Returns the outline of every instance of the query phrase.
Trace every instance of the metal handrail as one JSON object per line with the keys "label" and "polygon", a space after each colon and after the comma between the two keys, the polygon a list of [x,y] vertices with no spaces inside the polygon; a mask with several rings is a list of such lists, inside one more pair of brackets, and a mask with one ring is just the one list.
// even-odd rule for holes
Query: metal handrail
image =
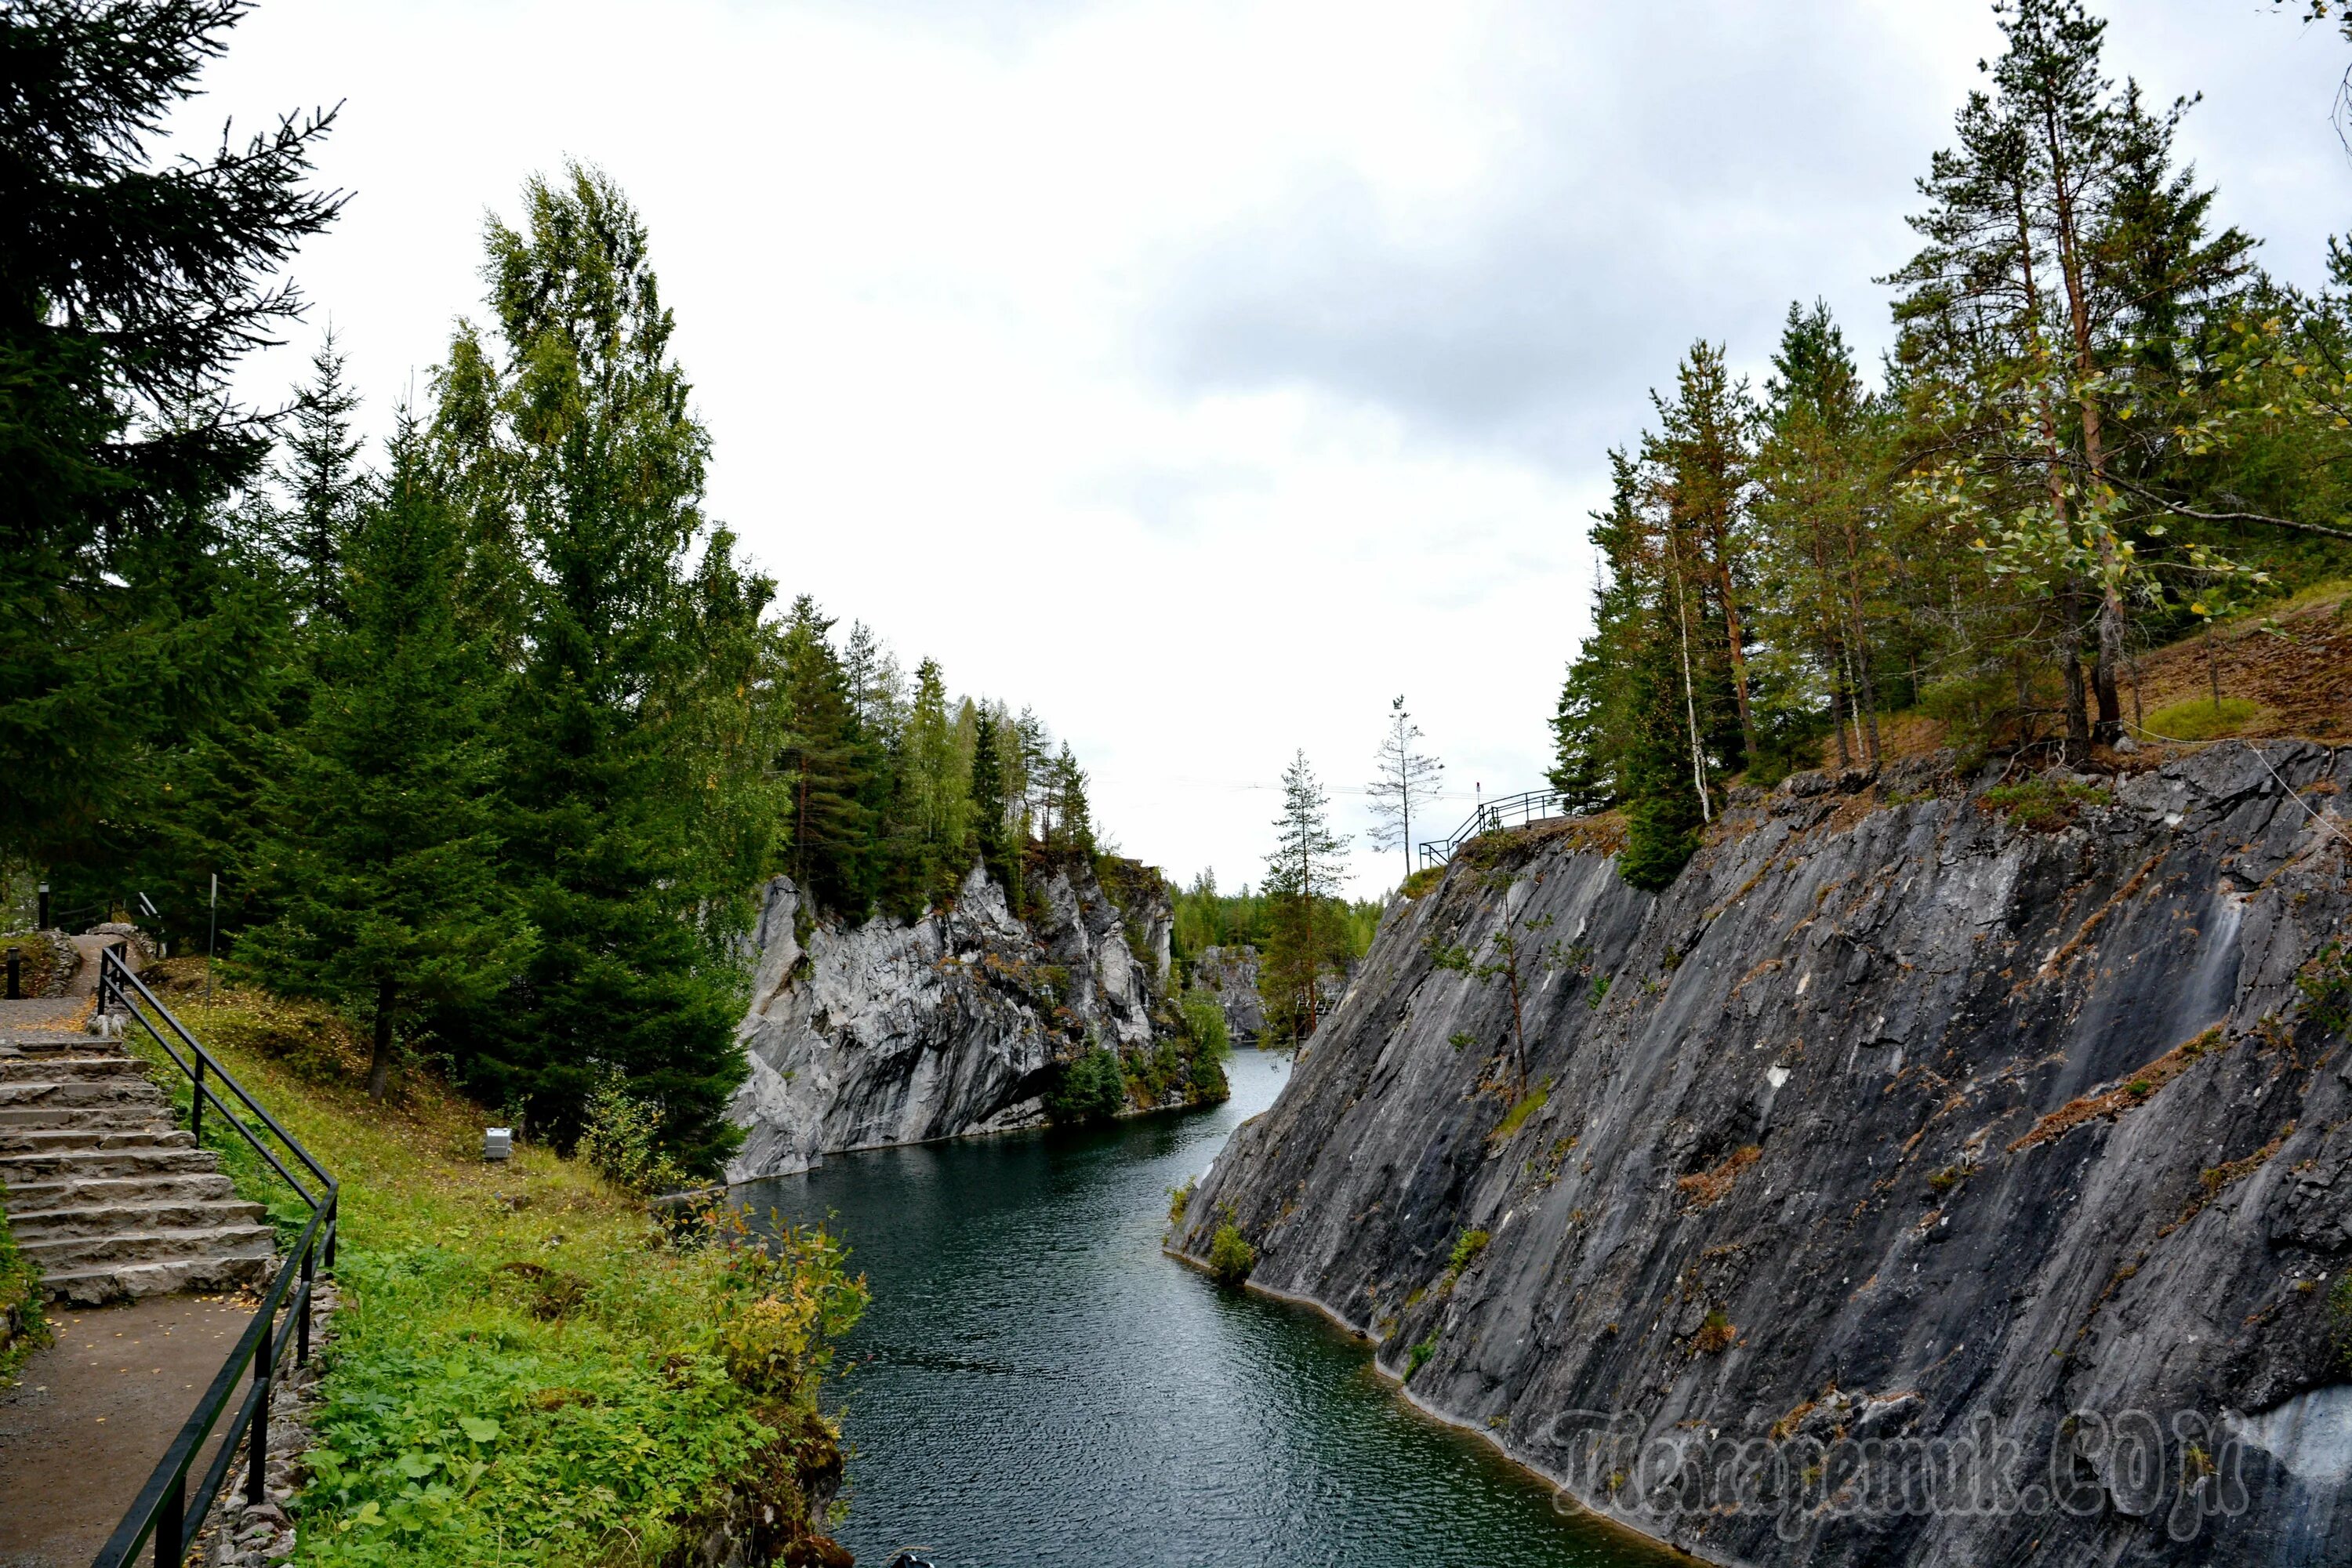
{"label": "metal handrail", "polygon": [[[212,1057],[110,947],[101,952],[96,1007],[104,1016],[115,1003],[142,1027],[194,1086],[192,1121],[200,1142],[204,1104],[209,1100],[306,1203],[312,1212],[299,1237],[283,1259],[258,1310],[95,1561],[92,1568],[125,1568],[152,1538],[157,1568],[182,1568],[193,1521],[200,1528],[228,1477],[240,1436],[247,1438],[247,1500],[256,1505],[266,1499],[269,1394],[290,1341],[298,1367],[309,1359],[310,1307],[318,1263],[332,1270],[339,1226],[339,1185],[331,1175]],[[320,1190],[310,1191],[205,1079],[207,1070],[311,1173]],[[189,1471],[235,1394],[237,1380],[250,1367],[252,1379],[193,1496],[188,1491]],[[159,1017],[187,1051],[184,1058],[155,1024]],[[288,1307],[292,1333],[278,1329],[278,1313]]]}
{"label": "metal handrail", "polygon": [[1418,846],[1423,868],[1446,864],[1464,843],[1481,835],[1546,819],[1574,815],[1566,809],[1566,796],[1559,790],[1538,790],[1481,803],[1454,832],[1442,840],[1424,840]]}

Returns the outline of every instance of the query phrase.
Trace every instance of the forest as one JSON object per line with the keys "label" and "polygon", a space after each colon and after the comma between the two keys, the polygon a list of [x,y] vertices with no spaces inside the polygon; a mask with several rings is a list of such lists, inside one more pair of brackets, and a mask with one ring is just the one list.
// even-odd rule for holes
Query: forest
{"label": "forest", "polygon": [[2082,764],[2197,719],[2143,710],[2137,661],[2148,651],[2352,571],[2352,247],[2330,243],[2327,288],[2305,292],[2265,275],[2252,237],[2213,222],[2214,195],[2176,145],[2193,99],[2159,106],[2103,68],[2105,24],[2074,0],[2021,0],[1995,10],[2006,46],[1955,117],[1952,141],[1916,182],[1915,256],[1888,278],[1895,340],[1872,381],[1825,303],[1792,304],[1760,388],[1732,374],[1726,346],[1701,339],[1685,354],[1637,439],[1609,453],[1612,499],[1590,525],[1604,574],[1554,715],[1555,784],[1577,811],[1622,810],[1629,837],[1620,871],[1638,887],[1671,882],[1734,782],[1769,784],[1799,766],[1871,767],[1921,720],[1970,767],[1991,756]]}

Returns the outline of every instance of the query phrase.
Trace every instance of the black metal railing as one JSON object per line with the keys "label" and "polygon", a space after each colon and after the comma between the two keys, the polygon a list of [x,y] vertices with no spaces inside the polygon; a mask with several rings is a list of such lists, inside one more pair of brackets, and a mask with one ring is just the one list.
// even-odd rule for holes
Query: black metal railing
{"label": "black metal railing", "polygon": [[[246,1439],[247,1502],[259,1504],[266,1497],[270,1389],[290,1345],[298,1366],[308,1361],[311,1295],[318,1266],[332,1270],[337,1236],[338,1183],[216,1060],[131,971],[118,943],[102,952],[96,1002],[100,1016],[118,1009],[142,1027],[193,1085],[192,1123],[200,1147],[207,1101],[309,1205],[309,1221],[282,1259],[256,1314],[93,1563],[95,1568],[126,1568],[152,1539],[157,1568],[182,1568],[192,1532],[206,1518],[236,1460],[240,1438]],[[226,1413],[229,1417],[215,1455],[190,1491],[191,1470]],[[260,1133],[270,1133],[312,1181],[306,1186]],[[249,1367],[252,1374],[242,1400],[236,1392]],[[277,1320],[282,1309],[290,1321],[282,1329]]]}
{"label": "black metal railing", "polygon": [[1418,847],[1423,868],[1446,864],[1464,843],[1483,834],[1527,825],[1540,820],[1569,816],[1564,796],[1556,790],[1538,790],[1480,803],[1470,816],[1453,833],[1444,839],[1423,841]]}

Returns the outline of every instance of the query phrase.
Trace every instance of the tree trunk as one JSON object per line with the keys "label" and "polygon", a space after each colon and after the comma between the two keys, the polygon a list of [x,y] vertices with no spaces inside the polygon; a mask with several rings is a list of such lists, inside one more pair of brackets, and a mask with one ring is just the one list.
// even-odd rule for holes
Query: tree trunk
{"label": "tree trunk", "polygon": [[377,1100],[384,1100],[388,1089],[393,1059],[394,1009],[396,999],[396,982],[387,975],[379,981],[374,1013],[371,1059],[366,1086],[369,1098]]}

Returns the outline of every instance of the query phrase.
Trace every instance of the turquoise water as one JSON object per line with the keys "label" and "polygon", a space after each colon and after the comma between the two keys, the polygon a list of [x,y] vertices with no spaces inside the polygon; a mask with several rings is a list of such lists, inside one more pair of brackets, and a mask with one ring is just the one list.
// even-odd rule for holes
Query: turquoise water
{"label": "turquoise water", "polygon": [[755,1210],[802,1221],[832,1216],[874,1289],[874,1305],[852,1339],[845,1434],[853,1452],[844,1544],[877,1568],[896,1547],[927,1545],[943,1568],[1227,1568],[1259,1563],[1343,1568],[1618,1568],[1660,1561],[1595,1525],[1556,1513],[1548,1489],[1473,1438],[1412,1413],[1370,1369],[1370,1352],[1310,1311],[1227,1290],[1160,1254],[1169,1190],[1204,1168],[1237,1121],[1271,1103],[1286,1068],[1280,1058],[1245,1051],[1233,1063],[1234,1100],[1213,1111],[1133,1122],[1097,1132],[1024,1134],[836,1157],[817,1172],[738,1189]]}

